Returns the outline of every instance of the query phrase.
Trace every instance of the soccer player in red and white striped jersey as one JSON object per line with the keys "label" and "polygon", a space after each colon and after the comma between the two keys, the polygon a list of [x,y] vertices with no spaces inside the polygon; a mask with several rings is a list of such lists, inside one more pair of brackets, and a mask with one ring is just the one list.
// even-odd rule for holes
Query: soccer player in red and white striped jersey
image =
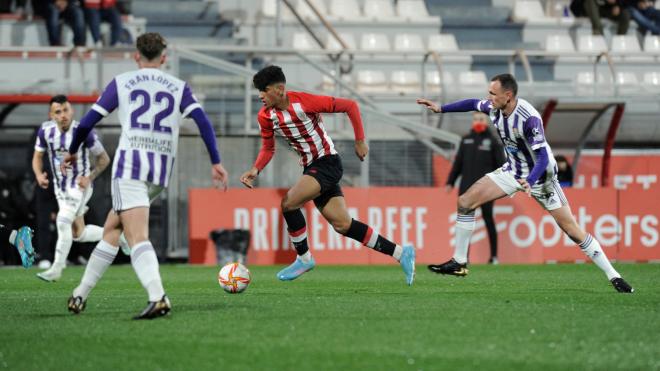
{"label": "soccer player in red and white striped jersey", "polygon": [[372,228],[350,216],[339,183],[343,173],[341,160],[330,137],[324,127],[321,113],[346,113],[351,121],[355,135],[355,154],[363,161],[368,151],[358,105],[354,100],[285,90],[286,78],[280,67],[270,66],[258,71],[253,80],[264,106],[259,112],[258,117],[262,140],[262,147],[253,168],[242,175],[240,180],[246,187],[253,188],[252,183],[271,159],[275,150],[274,133],[282,135],[300,156],[300,163],[304,170],[300,179],[287,193],[281,203],[282,211],[290,236],[298,255],[295,262],[278,273],[278,279],[285,281],[292,280],[315,267],[315,263],[307,244],[306,221],[300,209],[306,202],[313,200],[319,211],[338,233],[354,239],[375,250],[394,257],[401,264],[408,284],[412,285],[414,278],[415,249],[411,246],[400,246],[375,233]]}

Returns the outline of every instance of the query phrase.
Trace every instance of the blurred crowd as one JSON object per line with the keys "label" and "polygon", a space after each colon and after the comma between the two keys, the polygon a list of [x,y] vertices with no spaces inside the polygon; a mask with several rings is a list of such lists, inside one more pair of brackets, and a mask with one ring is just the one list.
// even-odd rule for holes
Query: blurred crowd
{"label": "blurred crowd", "polygon": [[[112,46],[120,44],[131,44],[130,34],[122,28],[122,15],[130,15],[131,0],[4,0],[0,0],[0,13],[12,13],[20,19],[26,20],[40,18],[44,20],[50,46],[61,46],[67,43],[62,40],[62,26],[66,25],[71,28],[73,35],[73,46],[87,46],[87,29],[89,29],[95,47]],[[101,22],[109,23],[110,33],[108,40],[104,42],[101,33]]]}

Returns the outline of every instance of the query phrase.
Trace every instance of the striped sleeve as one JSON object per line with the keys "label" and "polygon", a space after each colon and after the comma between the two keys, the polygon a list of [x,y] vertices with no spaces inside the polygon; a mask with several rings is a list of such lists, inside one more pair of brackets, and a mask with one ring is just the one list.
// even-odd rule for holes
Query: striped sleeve
{"label": "striped sleeve", "polygon": [[37,136],[35,145],[34,149],[38,152],[45,152],[46,150],[46,145],[45,134],[43,126],[39,129]]}
{"label": "striped sleeve", "polygon": [[97,112],[102,116],[105,117],[108,115],[118,107],[118,97],[116,81],[114,78],[106,87],[104,91],[97,101],[92,107],[93,110]]}
{"label": "striped sleeve", "polygon": [[192,111],[193,111],[197,108],[201,108],[201,106],[192,92],[190,86],[186,83],[184,88],[180,105],[179,109],[182,114],[182,117],[188,117]]}
{"label": "striped sleeve", "polygon": [[524,122],[523,127],[523,131],[526,139],[533,151],[546,146],[546,142],[544,133],[543,126],[541,119],[535,116],[531,116]]}
{"label": "striped sleeve", "polygon": [[105,150],[96,133],[93,129],[88,135],[84,143],[85,146],[90,149],[90,152],[96,156],[98,156],[102,154]]}

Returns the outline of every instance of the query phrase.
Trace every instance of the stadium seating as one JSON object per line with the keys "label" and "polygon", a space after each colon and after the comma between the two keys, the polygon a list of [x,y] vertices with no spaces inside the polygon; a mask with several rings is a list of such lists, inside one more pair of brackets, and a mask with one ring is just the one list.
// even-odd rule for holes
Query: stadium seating
{"label": "stadium seating", "polygon": [[377,21],[382,20],[391,20],[396,18],[392,4],[392,2],[388,0],[365,0],[363,12],[365,18],[373,19]]}
{"label": "stadium seating", "polygon": [[316,50],[320,48],[318,44],[308,33],[304,32],[298,32],[293,35],[292,47],[299,50]]}
{"label": "stadium seating", "polygon": [[388,51],[392,50],[389,40],[385,34],[375,33],[366,33],[361,36],[360,49],[364,51]]}
{"label": "stadium seating", "polygon": [[581,52],[599,52],[608,51],[607,43],[602,35],[582,35],[578,37],[577,50]]}
{"label": "stadium seating", "polygon": [[[349,33],[338,33],[339,36],[344,42],[348,47],[348,49],[357,50],[357,44],[354,35]],[[334,36],[329,33],[327,35],[327,41],[326,45],[328,49],[333,50],[341,50],[342,48],[340,44]]]}
{"label": "stadium seating", "polygon": [[[455,37],[453,34],[433,34],[429,36],[428,43],[428,50],[435,51],[441,54],[444,52],[453,52],[460,51]],[[449,62],[461,63],[465,64],[465,68],[469,68],[469,66],[472,62],[472,58],[469,56],[455,56],[443,56],[443,60]]]}
{"label": "stadium seating", "polygon": [[512,17],[514,21],[522,22],[539,23],[556,23],[557,20],[555,18],[547,17],[546,16],[540,1],[536,0],[517,0],[515,3]]}
{"label": "stadium seating", "polygon": [[401,70],[392,72],[390,80],[391,86],[392,91],[400,93],[420,93],[420,80],[419,73],[415,71],[407,71]]}
{"label": "stadium seating", "polygon": [[545,50],[551,52],[557,52],[566,53],[575,52],[575,48],[572,40],[568,34],[556,34],[554,35],[547,35],[545,43]]}
{"label": "stadium seating", "polygon": [[438,94],[442,93],[443,84],[445,88],[453,86],[454,81],[453,74],[446,72],[442,75],[442,82],[441,79],[440,71],[434,70],[432,71],[427,71],[425,76],[426,78],[426,87],[427,91],[431,94]]}
{"label": "stadium seating", "polygon": [[396,5],[397,11],[398,16],[403,18],[409,21],[414,22],[416,19],[430,17],[427,10],[426,5],[423,0],[399,0]]}
{"label": "stadium seating", "polygon": [[[318,19],[317,15],[314,12],[307,4],[306,1],[299,1],[296,9],[300,16],[307,21],[314,21]],[[328,10],[324,1],[316,0],[311,0],[313,6],[322,14],[327,14]]]}
{"label": "stadium seating", "polygon": [[656,35],[650,35],[650,34],[645,37],[644,42],[644,50],[645,52],[656,53],[660,53],[660,36]]}
{"label": "stadium seating", "polygon": [[330,15],[332,15],[334,19],[343,20],[354,20],[362,18],[362,13],[357,2],[352,0],[331,0],[329,10]]}
{"label": "stadium seating", "polygon": [[382,93],[388,91],[388,85],[386,75],[382,71],[362,70],[357,72],[357,87],[359,91],[367,93]]}
{"label": "stadium seating", "polygon": [[643,76],[642,84],[645,90],[651,93],[660,94],[660,72],[646,72]]}
{"label": "stadium seating", "polygon": [[413,52],[420,53],[426,51],[426,47],[425,47],[421,36],[414,34],[408,34],[404,33],[395,36],[394,43],[394,50],[404,52]]}
{"label": "stadium seating", "polygon": [[488,83],[488,79],[486,75],[483,71],[464,71],[459,74],[458,85],[459,90],[461,94],[465,95],[465,97],[483,96],[487,91]]}
{"label": "stadium seating", "polygon": [[617,86],[617,93],[620,95],[629,95],[644,94],[639,89],[639,80],[634,72],[617,72],[616,75],[615,82]]}

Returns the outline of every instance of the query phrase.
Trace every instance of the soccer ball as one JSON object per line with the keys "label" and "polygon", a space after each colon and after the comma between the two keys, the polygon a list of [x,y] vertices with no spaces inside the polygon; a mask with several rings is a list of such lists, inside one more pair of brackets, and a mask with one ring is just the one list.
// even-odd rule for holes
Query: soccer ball
{"label": "soccer ball", "polygon": [[246,289],[251,281],[250,271],[242,264],[237,262],[229,263],[222,267],[218,274],[218,281],[221,287],[228,293],[241,293]]}

